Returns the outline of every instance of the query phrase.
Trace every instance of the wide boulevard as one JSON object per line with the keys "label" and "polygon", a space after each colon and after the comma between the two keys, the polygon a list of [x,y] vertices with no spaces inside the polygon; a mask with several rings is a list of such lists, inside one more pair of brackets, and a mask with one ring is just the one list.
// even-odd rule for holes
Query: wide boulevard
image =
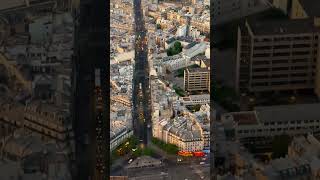
{"label": "wide boulevard", "polygon": [[133,79],[133,97],[132,95],[133,103],[133,119],[134,133],[139,139],[142,144],[146,145],[150,142],[151,136],[151,106],[151,102],[149,76],[148,56],[147,37],[147,32],[145,28],[141,5],[141,0],[134,0],[135,36],[136,34],[135,49],[135,65]]}

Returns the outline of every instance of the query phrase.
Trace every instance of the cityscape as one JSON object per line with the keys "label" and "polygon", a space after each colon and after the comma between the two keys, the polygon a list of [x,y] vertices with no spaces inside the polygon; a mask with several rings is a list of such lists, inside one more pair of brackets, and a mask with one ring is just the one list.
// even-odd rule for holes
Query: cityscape
{"label": "cityscape", "polygon": [[114,1],[110,1],[110,66],[110,100],[110,132],[111,174],[112,178],[119,178],[124,175],[130,179],[210,179],[210,35],[210,14],[209,1],[201,2],[196,1],[166,2],[133,0],[133,1]]}
{"label": "cityscape", "polygon": [[0,180],[285,180],[320,180],[320,0],[109,0],[0,0]]}

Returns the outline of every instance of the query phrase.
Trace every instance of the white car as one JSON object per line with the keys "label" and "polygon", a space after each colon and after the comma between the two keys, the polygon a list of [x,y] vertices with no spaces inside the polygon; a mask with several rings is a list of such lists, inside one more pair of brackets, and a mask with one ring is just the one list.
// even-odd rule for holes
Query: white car
{"label": "white car", "polygon": [[205,164],[205,162],[200,162],[200,166],[201,165]]}
{"label": "white car", "polygon": [[128,162],[129,165],[133,160],[134,159],[130,159]]}

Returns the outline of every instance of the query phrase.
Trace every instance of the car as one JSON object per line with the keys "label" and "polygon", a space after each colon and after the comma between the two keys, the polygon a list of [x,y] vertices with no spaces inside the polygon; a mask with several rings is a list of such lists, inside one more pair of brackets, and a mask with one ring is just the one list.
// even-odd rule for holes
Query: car
{"label": "car", "polygon": [[130,159],[128,162],[129,165],[133,160],[134,159]]}
{"label": "car", "polygon": [[205,164],[205,162],[200,162],[200,166],[201,165]]}

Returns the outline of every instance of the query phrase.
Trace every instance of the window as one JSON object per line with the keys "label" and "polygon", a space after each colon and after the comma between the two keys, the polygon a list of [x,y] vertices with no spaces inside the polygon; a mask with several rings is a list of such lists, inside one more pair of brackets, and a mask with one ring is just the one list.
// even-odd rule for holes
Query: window
{"label": "window", "polygon": [[277,68],[272,68],[272,71],[282,71],[289,70],[289,67],[275,67]]}
{"label": "window", "polygon": [[290,56],[290,53],[288,52],[284,52],[280,53],[273,53],[273,56]]}
{"label": "window", "polygon": [[295,44],[294,43],[293,48],[309,48],[310,46],[310,44]]}
{"label": "window", "polygon": [[298,55],[307,55],[311,52],[307,51],[304,51],[300,52],[293,52],[292,54],[293,56]]}

